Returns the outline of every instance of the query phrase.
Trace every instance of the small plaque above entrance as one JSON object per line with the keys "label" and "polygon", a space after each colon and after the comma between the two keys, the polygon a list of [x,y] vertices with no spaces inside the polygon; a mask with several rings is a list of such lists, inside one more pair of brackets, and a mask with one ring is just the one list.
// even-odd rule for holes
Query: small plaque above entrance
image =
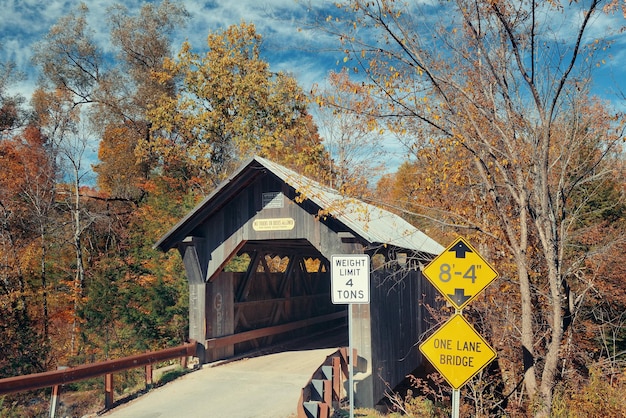
{"label": "small plaque above entrance", "polygon": [[271,218],[267,219],[257,219],[253,221],[253,229],[256,231],[283,231],[292,230],[295,225],[295,220],[291,218]]}
{"label": "small plaque above entrance", "polygon": [[262,206],[264,209],[279,208],[284,208],[284,195],[280,192],[266,192],[262,194]]}

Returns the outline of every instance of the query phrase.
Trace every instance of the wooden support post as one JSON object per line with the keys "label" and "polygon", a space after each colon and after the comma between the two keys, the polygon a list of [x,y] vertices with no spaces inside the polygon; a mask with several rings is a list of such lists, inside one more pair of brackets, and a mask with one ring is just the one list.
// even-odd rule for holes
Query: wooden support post
{"label": "wooden support post", "polygon": [[318,414],[318,418],[330,418],[330,405],[328,404],[322,403],[320,404],[319,405]]}
{"label": "wooden support post", "polygon": [[110,409],[113,405],[113,375],[112,373],[108,373],[106,374],[105,375],[105,409]]}
{"label": "wooden support post", "polygon": [[[206,283],[205,312],[206,335],[207,339],[216,338],[231,335],[235,332],[234,323],[234,302],[233,287],[234,277],[232,273],[221,273],[210,282]],[[234,344],[217,348],[207,349],[205,361],[210,362],[234,356]]]}
{"label": "wooden support post", "polygon": [[330,380],[323,380],[323,402],[328,405],[329,405],[329,408],[332,404],[333,393],[332,390],[332,381]]}
{"label": "wooden support post", "polygon": [[332,358],[332,371],[333,393],[333,397],[335,402],[341,402],[341,390],[343,385],[343,381],[341,369],[341,358],[337,356]]}
{"label": "wooden support post", "polygon": [[[190,282],[189,287],[189,337],[203,344],[206,339],[207,334],[206,333],[206,282],[198,283]],[[198,353],[200,358],[200,363],[203,364],[206,360],[204,357],[204,353]]]}
{"label": "wooden support post", "polygon": [[153,369],[152,364],[146,364],[145,367],[145,377],[146,389],[151,389],[153,384]]}
{"label": "wooden support post", "polygon": [[349,373],[348,352],[347,348],[343,347],[340,349],[341,363],[342,373],[345,378],[348,378]]}

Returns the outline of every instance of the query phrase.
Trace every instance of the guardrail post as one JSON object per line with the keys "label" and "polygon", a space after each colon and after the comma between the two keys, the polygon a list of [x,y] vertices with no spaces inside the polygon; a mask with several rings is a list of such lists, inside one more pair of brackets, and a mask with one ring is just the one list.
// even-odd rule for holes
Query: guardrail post
{"label": "guardrail post", "polygon": [[333,393],[333,397],[335,402],[340,402],[342,397],[341,394],[342,384],[343,382],[341,374],[341,358],[336,356],[332,358],[332,365],[333,373],[332,371]]}
{"label": "guardrail post", "polygon": [[58,402],[59,395],[60,389],[60,385],[54,385],[52,389],[50,408],[49,414],[50,418],[54,418],[56,414],[56,409]]}
{"label": "guardrail post", "polygon": [[105,375],[105,409],[110,409],[113,405],[113,375],[112,373],[108,373],[106,374]]}
{"label": "guardrail post", "polygon": [[153,368],[151,363],[145,365],[145,379],[146,389],[151,389],[153,384]]}

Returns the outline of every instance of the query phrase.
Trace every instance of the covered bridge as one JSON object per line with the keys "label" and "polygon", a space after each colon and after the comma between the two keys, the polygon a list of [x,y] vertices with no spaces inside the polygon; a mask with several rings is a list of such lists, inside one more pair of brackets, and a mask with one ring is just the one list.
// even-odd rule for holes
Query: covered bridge
{"label": "covered bridge", "polygon": [[[337,192],[266,159],[255,156],[225,181],[154,245],[165,252],[175,247],[182,256],[189,284],[189,337],[205,344],[204,362],[217,360],[289,337],[342,326],[347,335],[346,317],[348,306],[352,309],[353,346],[358,350],[360,368],[355,376],[357,386],[356,405],[370,407],[383,398],[387,385],[395,386],[423,362],[416,343],[429,326],[425,304],[434,304],[435,290],[422,276],[420,268],[444,248],[398,216],[369,204],[341,196]],[[332,255],[368,254],[370,258],[370,304],[332,305],[330,291],[330,262]]]}

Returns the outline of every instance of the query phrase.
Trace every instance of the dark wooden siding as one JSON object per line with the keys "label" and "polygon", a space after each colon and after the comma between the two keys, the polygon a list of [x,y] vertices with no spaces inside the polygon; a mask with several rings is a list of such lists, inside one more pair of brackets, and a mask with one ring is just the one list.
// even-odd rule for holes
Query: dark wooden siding
{"label": "dark wooden siding", "polygon": [[381,400],[387,388],[386,384],[395,385],[401,382],[407,375],[418,367],[423,360],[418,348],[420,338],[427,329],[429,316],[424,304],[434,306],[435,300],[435,290],[429,282],[424,278],[419,270],[402,271],[386,269],[374,271],[371,276],[371,306],[372,354],[374,393],[374,401]]}
{"label": "dark wooden siding", "polygon": [[[346,249],[338,235],[316,216],[318,208],[310,205],[300,205],[292,200],[294,192],[272,175],[260,177],[240,193],[236,195],[217,212],[191,232],[194,237],[204,238],[207,244],[205,251],[208,258],[207,279],[211,278],[214,274],[220,271],[224,264],[233,253],[237,252],[246,241],[287,240],[295,240],[304,239],[311,243],[319,252],[329,259],[331,255],[345,253]],[[287,218],[294,220],[294,228],[290,230],[255,230],[253,226],[256,220],[278,219]],[[280,192],[284,195],[282,207],[272,208],[263,207],[263,193]]]}

